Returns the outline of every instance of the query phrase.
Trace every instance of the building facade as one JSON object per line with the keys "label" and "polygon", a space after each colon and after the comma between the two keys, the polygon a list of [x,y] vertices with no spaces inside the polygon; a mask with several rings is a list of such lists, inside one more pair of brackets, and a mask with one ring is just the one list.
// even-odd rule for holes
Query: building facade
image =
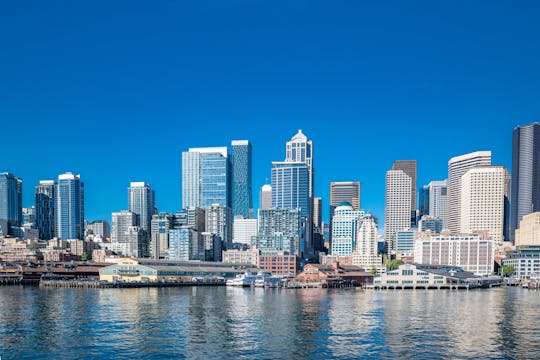
{"label": "building facade", "polygon": [[410,189],[410,195],[411,199],[410,206],[411,213],[416,211],[416,198],[417,176],[417,160],[397,160],[393,162],[392,170],[401,170],[408,175],[411,180]]}
{"label": "building facade", "polygon": [[510,176],[506,168],[499,166],[480,166],[468,170],[462,177],[461,182],[462,189],[461,194],[461,212],[460,216],[461,222],[460,230],[465,233],[471,233],[477,231],[489,231],[490,237],[498,244],[502,243],[505,239],[504,235],[505,233],[505,205],[508,201],[508,197]]}
{"label": "building facade", "polygon": [[146,233],[146,236],[150,237],[152,217],[156,213],[155,202],[155,192],[151,189],[150,185],[144,182],[131,182],[128,191],[128,209],[137,215],[140,228]]}
{"label": "building facade", "polygon": [[515,246],[540,246],[540,212],[535,212],[523,216],[518,227],[515,232]]}
{"label": "building facade", "polygon": [[487,166],[491,165],[491,151],[479,151],[455,157],[450,159],[448,163],[448,180],[447,185],[448,197],[447,201],[448,217],[448,222],[447,226],[450,231],[454,233],[461,233],[461,189],[461,177],[470,169],[479,166]]}
{"label": "building facade", "polygon": [[5,172],[0,174],[0,226],[1,228],[0,235],[11,235],[11,227],[18,227],[22,225],[22,180],[11,173]]}
{"label": "building facade", "polygon": [[272,187],[270,184],[266,184],[261,187],[260,194],[260,198],[259,209],[264,210],[271,209],[272,207]]}
{"label": "building facade", "polygon": [[300,209],[280,209],[259,210],[258,215],[258,235],[252,239],[252,246],[261,249],[270,249],[283,250],[286,254],[290,254],[299,256],[302,250],[302,242],[303,238],[302,227],[302,215]]}
{"label": "building facade", "polygon": [[65,240],[72,239],[84,239],[84,185],[80,178],[80,175],[75,175],[69,172],[59,175],[56,190],[56,230],[55,235],[61,239]]}
{"label": "building facade", "polygon": [[334,256],[350,256],[355,248],[356,244],[358,227],[359,223],[366,214],[362,211],[356,211],[348,202],[344,202],[334,210],[334,215],[332,219],[332,233],[331,254]]}
{"label": "building facade", "polygon": [[378,252],[378,239],[377,241],[378,233],[377,224],[374,218],[371,214],[367,214],[362,217],[360,221],[357,225],[356,242],[352,255],[352,265],[355,265],[367,270],[376,269],[380,269],[382,264],[382,259]]}
{"label": "building facade", "polygon": [[510,235],[513,237],[515,231],[518,227],[523,216],[531,213],[540,211],[540,123],[534,123],[526,126],[519,126],[514,129],[512,139],[512,175]]}
{"label": "building facade", "polygon": [[406,229],[411,227],[411,178],[402,170],[389,170],[386,175],[385,217],[385,240],[388,244],[388,249],[394,249],[393,244],[393,239],[396,232],[400,230]]}
{"label": "building facade", "polygon": [[206,232],[212,233],[217,235],[221,238],[226,249],[231,248],[233,240],[233,220],[232,209],[226,206],[217,204],[213,204],[206,208],[206,219],[205,223],[206,227]]}
{"label": "building facade", "polygon": [[441,181],[432,181],[428,184],[429,190],[429,210],[428,214],[433,217],[441,219],[443,228],[447,228],[448,218],[448,197],[447,180],[443,180]]}
{"label": "building facade", "polygon": [[258,231],[257,224],[257,219],[246,219],[239,217],[235,217],[233,224],[233,243],[242,244],[247,246],[251,246],[252,237],[257,236]]}
{"label": "building facade", "polygon": [[309,168],[305,163],[282,162],[272,162],[272,207],[286,209],[300,209],[303,218],[307,219],[310,214],[309,179]]}
{"label": "building facade", "polygon": [[55,194],[56,182],[53,180],[41,180],[35,189],[36,217],[36,227],[37,225],[39,239],[45,240],[49,240],[55,237],[56,225],[56,220],[55,213],[56,203]]}
{"label": "building facade", "polygon": [[233,214],[235,216],[240,215],[247,219],[250,217],[250,212],[253,208],[252,193],[252,150],[250,142],[247,140],[235,140],[231,142],[232,154],[232,188],[231,199]]}

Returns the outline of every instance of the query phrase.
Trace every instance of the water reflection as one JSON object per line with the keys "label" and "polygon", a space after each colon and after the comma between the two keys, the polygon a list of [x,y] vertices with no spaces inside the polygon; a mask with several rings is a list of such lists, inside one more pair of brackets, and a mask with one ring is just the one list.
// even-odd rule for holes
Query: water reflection
{"label": "water reflection", "polygon": [[535,358],[539,356],[540,342],[540,293],[516,288],[505,288],[480,291],[371,291],[307,289],[295,290],[210,287],[206,288],[118,289],[52,289],[33,287],[6,286],[0,288],[0,353],[2,359],[25,358],[184,358],[253,358],[264,359],[287,358],[472,358]]}

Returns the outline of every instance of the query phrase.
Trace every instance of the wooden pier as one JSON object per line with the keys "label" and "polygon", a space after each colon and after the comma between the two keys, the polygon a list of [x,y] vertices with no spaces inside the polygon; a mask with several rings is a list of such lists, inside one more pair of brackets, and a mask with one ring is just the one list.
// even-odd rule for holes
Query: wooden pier
{"label": "wooden pier", "polygon": [[175,287],[198,286],[225,286],[225,281],[207,281],[173,282],[135,282],[131,283],[127,282],[120,282],[114,283],[104,282],[97,280],[42,280],[38,283],[40,287],[55,287],[57,288],[61,287],[68,288],[138,288],[161,287]]}

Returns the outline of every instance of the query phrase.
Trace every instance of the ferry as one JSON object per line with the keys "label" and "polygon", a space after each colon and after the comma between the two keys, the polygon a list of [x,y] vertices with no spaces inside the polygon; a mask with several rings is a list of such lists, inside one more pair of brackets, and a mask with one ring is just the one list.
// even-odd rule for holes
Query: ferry
{"label": "ferry", "polygon": [[247,272],[244,272],[246,273],[236,275],[234,279],[231,279],[227,280],[226,284],[227,286],[248,287],[254,285],[254,284],[258,277],[258,275],[254,275]]}

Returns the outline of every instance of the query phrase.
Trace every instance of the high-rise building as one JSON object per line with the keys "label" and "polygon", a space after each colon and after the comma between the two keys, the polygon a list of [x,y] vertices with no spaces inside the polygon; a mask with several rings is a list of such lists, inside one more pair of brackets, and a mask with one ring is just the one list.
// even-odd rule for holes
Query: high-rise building
{"label": "high-rise building", "polygon": [[432,181],[428,184],[429,192],[429,215],[441,219],[443,228],[447,228],[448,218],[448,207],[447,184],[447,180],[441,181]]}
{"label": "high-rise building", "polygon": [[201,253],[204,253],[204,245],[201,240],[199,232],[187,226],[183,226],[177,229],[171,229],[169,235],[169,241],[170,245],[169,254],[169,259],[179,261],[200,260]]}
{"label": "high-rise building", "polygon": [[201,232],[200,235],[201,242],[204,246],[204,256],[199,260],[206,261],[221,261],[222,249],[222,243],[221,238],[217,235],[212,233],[206,232]]}
{"label": "high-rise building", "polygon": [[259,208],[263,210],[271,209],[272,207],[272,187],[270,184],[266,184],[261,187],[260,191],[259,204]]}
{"label": "high-rise building", "polygon": [[273,162],[271,182],[272,182],[272,207],[286,209],[300,209],[303,219],[307,219],[311,211],[310,207],[309,186],[309,168],[305,163],[285,162]]}
{"label": "high-rise building", "polygon": [[121,212],[112,212],[112,220],[111,243],[126,243],[128,242],[125,237],[125,233],[127,232],[130,227],[138,226],[138,219],[137,214],[129,210],[122,210]]}
{"label": "high-rise building", "polygon": [[418,211],[417,218],[419,219],[426,215],[429,215],[430,198],[429,197],[430,189],[429,185],[425,185],[419,189],[418,200]]}
{"label": "high-rise building", "polygon": [[235,216],[233,224],[233,242],[236,243],[251,246],[252,237],[257,236],[258,231],[257,224],[257,219],[245,219],[240,216]]}
{"label": "high-rise building", "polygon": [[312,141],[307,139],[307,138],[302,132],[302,130],[298,130],[298,133],[291,138],[291,140],[286,143],[286,157],[285,162],[300,163],[305,164],[308,168],[308,194],[309,198],[313,198],[314,190],[314,183],[313,179],[314,175],[313,160],[313,146]]}
{"label": "high-rise building", "polygon": [[252,194],[252,150],[251,145],[248,140],[233,140],[231,144],[232,152],[231,156],[232,160],[232,186],[231,199],[233,215],[240,215],[247,219],[250,217],[250,211],[253,207]]}
{"label": "high-rise building", "polygon": [[313,200],[313,223],[318,232],[321,228],[322,222],[322,198],[320,197],[314,197]]}
{"label": "high-rise building", "polygon": [[515,231],[524,215],[540,211],[540,123],[534,123],[529,125],[516,127],[513,132],[512,155],[511,206],[510,235],[513,238]]}
{"label": "high-rise building", "polygon": [[411,201],[411,212],[415,213],[416,209],[416,198],[417,176],[417,160],[396,160],[392,166],[392,170],[401,170],[410,177],[411,181],[411,187],[410,191]]}
{"label": "high-rise building", "polygon": [[223,205],[217,204],[212,204],[206,208],[206,215],[205,219],[206,231],[207,232],[220,236],[224,244],[227,249],[231,248],[233,240],[232,232],[233,230],[233,217],[231,208]]}
{"label": "high-rise building", "polygon": [[332,219],[332,233],[331,254],[334,256],[350,256],[355,248],[356,246],[356,236],[358,224],[365,215],[363,211],[356,211],[349,202],[344,202],[335,208],[334,215]]}
{"label": "high-rise building", "polygon": [[41,180],[35,189],[36,217],[36,224],[38,231],[38,238],[44,240],[49,240],[54,238],[56,229],[56,219],[55,214],[56,202],[55,198],[56,190],[55,192],[56,182],[53,180]]}
{"label": "high-rise building", "polygon": [[419,232],[432,231],[434,235],[435,234],[439,234],[443,229],[443,220],[437,217],[432,216],[428,215],[425,215],[420,219],[418,228]]}
{"label": "high-rise building", "polygon": [[185,225],[186,225],[194,229],[200,233],[204,232],[206,229],[206,219],[205,210],[199,207],[189,207],[181,211],[186,214],[186,220]]}
{"label": "high-rise building", "polygon": [[467,233],[471,233],[479,231],[488,231],[491,238],[498,244],[504,242],[505,208],[505,202],[508,197],[509,189],[510,176],[506,168],[499,166],[483,166],[470,169],[462,176],[461,181],[461,232]]}
{"label": "high-rise building", "polygon": [[230,168],[227,147],[209,147],[207,148],[190,148],[188,152],[182,152],[182,207],[185,208],[193,206],[198,207],[205,207],[215,203],[231,207],[230,187]]}
{"label": "high-rise building", "polygon": [[22,180],[9,172],[0,173],[0,235],[11,235],[11,228],[21,226],[22,220]]}
{"label": "high-rise building", "polygon": [[112,250],[122,253],[124,256],[145,257],[149,257],[149,242],[144,230],[139,225],[138,227],[139,218],[137,214],[129,210],[122,210],[122,211],[112,213],[112,217],[111,246]]}
{"label": "high-rise building", "polygon": [[259,210],[258,215],[258,235],[252,239],[252,245],[259,249],[273,249],[282,250],[289,254],[298,256],[302,250],[302,217],[300,209],[280,209]]}
{"label": "high-rise building", "polygon": [[460,215],[461,211],[461,177],[470,169],[479,166],[491,165],[491,151],[479,151],[451,158],[448,163],[448,173],[447,192],[448,196],[447,200],[448,222],[446,225],[452,233],[460,233],[461,219]]}
{"label": "high-rise building", "polygon": [[516,230],[515,235],[515,246],[540,246],[540,212],[535,212],[530,214],[524,215],[520,222],[519,226]]}
{"label": "high-rise building", "polygon": [[354,210],[359,211],[361,202],[361,186],[360,182],[356,181],[357,182],[330,182],[330,211],[333,215],[333,209],[343,202],[347,202],[350,203]]}
{"label": "high-rise building", "polygon": [[138,215],[138,222],[141,229],[145,232],[147,237],[150,237],[152,217],[156,211],[155,206],[155,192],[151,189],[150,185],[144,182],[131,182],[128,191],[128,209]]}
{"label": "high-rise building", "polygon": [[382,259],[380,255],[378,255],[378,239],[377,241],[378,234],[377,223],[371,214],[367,213],[358,224],[357,228],[355,248],[352,253],[352,264],[362,267],[368,271],[375,268],[376,269],[381,267],[382,263]]}
{"label": "high-rise building", "polygon": [[385,218],[385,240],[388,244],[388,249],[393,249],[393,241],[396,231],[406,229],[411,227],[411,178],[402,170],[389,170],[386,174]]}
{"label": "high-rise building", "polygon": [[80,178],[80,175],[75,175],[69,172],[58,176],[58,180],[56,188],[56,236],[63,240],[75,239],[84,240],[84,185]]}

